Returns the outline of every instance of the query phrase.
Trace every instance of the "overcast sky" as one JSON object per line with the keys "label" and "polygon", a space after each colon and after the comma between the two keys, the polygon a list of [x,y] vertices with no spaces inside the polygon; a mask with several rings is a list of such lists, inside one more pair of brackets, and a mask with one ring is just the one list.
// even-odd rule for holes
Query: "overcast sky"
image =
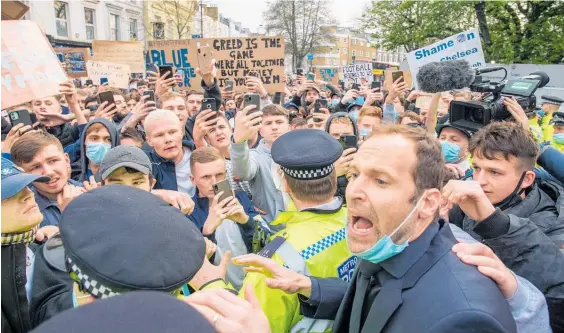
{"label": "overcast sky", "polygon": [[[267,0],[209,0],[206,2],[217,4],[220,12],[224,16],[235,20],[241,22],[243,27],[248,28],[253,32],[258,32],[261,28],[259,27],[263,24],[262,15],[267,7]],[[329,7],[339,24],[348,26],[353,25],[356,20],[361,16],[364,9],[370,2],[370,0],[328,0],[330,3]]]}

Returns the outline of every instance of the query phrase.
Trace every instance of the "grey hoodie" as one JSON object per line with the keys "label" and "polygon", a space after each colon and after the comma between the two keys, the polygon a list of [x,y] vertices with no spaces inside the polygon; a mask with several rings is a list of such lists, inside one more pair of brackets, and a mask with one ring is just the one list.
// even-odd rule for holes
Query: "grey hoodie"
{"label": "grey hoodie", "polygon": [[[272,174],[272,160],[270,148],[266,148],[264,139],[262,139],[257,147],[253,149],[249,149],[247,142],[239,143],[231,142],[230,149],[231,158],[233,169],[233,176],[242,180],[249,181],[253,198],[252,199],[254,206],[267,213],[262,217],[269,225],[279,213],[285,210],[283,198],[281,192],[275,185]],[[278,225],[274,228],[270,227],[274,231],[282,230],[283,226]]]}
{"label": "grey hoodie", "polygon": [[118,146],[120,142],[120,138],[118,130],[115,125],[111,122],[103,118],[95,118],[86,124],[81,136],[80,140],[81,146],[80,144],[81,152],[80,150],[81,157],[78,163],[80,163],[80,175],[78,179],[79,182],[82,182],[88,178],[87,176],[89,163],[89,159],[86,155],[86,150],[85,143],[86,135],[88,128],[94,124],[98,123],[103,124],[107,128],[109,133],[111,137],[111,148]]}

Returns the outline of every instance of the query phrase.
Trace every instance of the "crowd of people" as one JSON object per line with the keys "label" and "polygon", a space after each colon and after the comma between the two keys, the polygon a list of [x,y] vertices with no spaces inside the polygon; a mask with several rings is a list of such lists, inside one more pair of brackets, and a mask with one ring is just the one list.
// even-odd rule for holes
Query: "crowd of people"
{"label": "crowd of people", "polygon": [[[82,86],[71,80],[60,85],[60,95],[42,98],[5,110],[9,113],[25,110],[37,118],[37,123],[11,125],[8,117],[2,117],[1,207],[2,215],[2,332],[274,332],[564,332],[564,112],[559,111],[561,99],[544,95],[541,107],[531,113],[513,99],[505,98],[504,107],[514,116],[510,121],[492,122],[474,133],[449,121],[449,104],[454,100],[478,100],[482,95],[466,89],[433,94],[429,106],[418,108],[416,101],[426,95],[398,79],[383,91],[368,84],[345,87],[298,75],[285,75],[285,93],[268,93],[259,77],[248,76],[244,93],[220,88],[213,60],[208,71],[195,70],[201,77],[201,90],[179,90],[179,78],[171,73],[148,72],[146,78],[132,80],[127,91],[103,84]],[[115,103],[99,102],[99,93],[111,91]],[[215,100],[218,110],[207,108],[203,100]],[[154,102],[145,91],[154,91]],[[247,103],[254,96],[260,103]]]}

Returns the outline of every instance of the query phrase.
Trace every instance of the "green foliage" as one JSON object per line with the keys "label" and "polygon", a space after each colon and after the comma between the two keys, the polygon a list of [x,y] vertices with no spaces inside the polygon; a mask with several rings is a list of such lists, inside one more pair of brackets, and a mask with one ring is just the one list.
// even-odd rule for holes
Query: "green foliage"
{"label": "green foliage", "polygon": [[[470,28],[479,27],[484,45],[487,60],[502,63],[560,63],[564,58],[564,1],[447,1],[403,1],[399,0],[383,1],[373,0],[372,9],[363,16],[364,28],[376,31],[372,37],[382,40],[379,46],[389,49],[403,47],[408,52]],[[479,17],[480,5],[484,10],[484,17]]]}

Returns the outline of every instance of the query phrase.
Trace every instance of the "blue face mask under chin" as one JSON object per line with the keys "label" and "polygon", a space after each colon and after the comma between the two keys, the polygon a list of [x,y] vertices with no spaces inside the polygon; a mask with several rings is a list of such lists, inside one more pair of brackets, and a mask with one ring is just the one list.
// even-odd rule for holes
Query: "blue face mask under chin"
{"label": "blue face mask under chin", "polygon": [[86,155],[90,161],[97,165],[100,165],[107,152],[111,149],[111,145],[107,143],[88,143],[86,149]]}
{"label": "blue face mask under chin", "polygon": [[558,144],[564,144],[564,133],[560,133],[556,134],[553,134],[553,141]]}
{"label": "blue face mask under chin", "polygon": [[[401,222],[391,234],[385,236],[376,242],[376,244],[369,249],[361,253],[352,253],[363,259],[372,263],[377,264],[386,260],[400,253],[408,246],[408,240],[401,244],[395,244],[392,237],[402,226],[408,222],[413,214],[416,210],[422,200],[423,195],[418,201],[406,218]],[[348,232],[348,227],[344,229]],[[347,240],[348,242],[348,235]]]}
{"label": "blue face mask under chin", "polygon": [[443,155],[446,163],[454,163],[458,161],[459,159],[459,155],[461,147],[457,145],[446,140],[441,142],[441,146]]}

